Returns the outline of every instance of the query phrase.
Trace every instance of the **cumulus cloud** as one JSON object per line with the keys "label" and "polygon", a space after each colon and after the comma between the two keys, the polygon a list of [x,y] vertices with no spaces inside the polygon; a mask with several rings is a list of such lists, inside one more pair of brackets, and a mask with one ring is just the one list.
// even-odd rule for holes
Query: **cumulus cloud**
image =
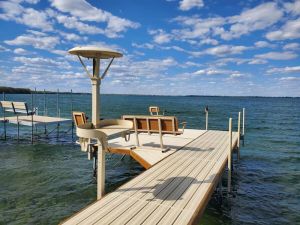
{"label": "cumulus cloud", "polygon": [[288,2],[284,4],[284,6],[287,12],[292,13],[294,15],[300,15],[300,1],[298,0],[293,1],[295,2]]}
{"label": "cumulus cloud", "polygon": [[117,78],[122,77],[122,82],[133,81],[131,80],[139,81],[147,79],[153,79],[160,76],[160,79],[163,79],[166,71],[170,68],[178,65],[178,62],[173,58],[169,57],[161,59],[151,59],[136,61],[133,60],[129,57],[124,57],[113,64],[109,73],[110,76],[114,77],[114,79],[119,79]]}
{"label": "cumulus cloud", "polygon": [[266,41],[258,41],[253,44],[258,48],[271,48],[275,47],[275,45],[270,43]]}
{"label": "cumulus cloud", "polygon": [[202,56],[205,55],[211,55],[221,57],[229,55],[241,54],[246,50],[251,49],[251,47],[243,46],[225,45],[221,45],[214,47],[205,49],[205,50],[197,52],[188,52],[192,55],[196,57]]}
{"label": "cumulus cloud", "polygon": [[276,3],[272,2],[267,2],[269,3],[264,3],[257,6],[251,9],[243,11],[240,15],[234,16],[228,18],[228,23],[231,24],[229,31],[223,31],[219,33],[222,39],[228,40],[239,37],[242,35],[247,34],[253,31],[257,30],[261,30],[266,28],[276,23],[282,18],[283,14],[282,10],[280,10]]}
{"label": "cumulus cloud", "polygon": [[53,66],[55,70],[67,69],[71,69],[71,67],[69,63],[65,61],[50,59],[52,58],[35,57],[31,57],[17,56],[19,57],[15,57],[12,59],[16,62],[22,63],[24,66],[28,66],[36,68],[53,68]]}
{"label": "cumulus cloud", "polygon": [[87,40],[88,38],[87,36],[79,35],[78,35],[74,33],[69,33],[61,31],[58,31],[59,34],[66,40],[70,41],[74,41]]}
{"label": "cumulus cloud", "polygon": [[248,64],[253,65],[257,65],[264,64],[268,63],[268,61],[264,59],[251,59],[248,63]]}
{"label": "cumulus cloud", "polygon": [[299,18],[295,20],[290,20],[285,23],[279,30],[272,31],[267,33],[266,36],[266,38],[272,41],[280,40],[284,40],[295,39],[300,38],[300,18]]}
{"label": "cumulus cloud", "polygon": [[132,47],[140,48],[149,49],[153,49],[155,46],[153,44],[149,43],[138,44],[136,43],[132,43]]}
{"label": "cumulus cloud", "polygon": [[155,43],[160,44],[162,44],[167,43],[171,41],[171,35],[166,33],[164,30],[160,29],[156,30],[149,30],[149,34],[153,35],[153,39]]}
{"label": "cumulus cloud", "polygon": [[207,39],[207,36],[212,35],[218,27],[222,26],[225,22],[225,19],[221,17],[207,18],[203,19],[197,16],[179,16],[175,18],[171,21],[178,23],[181,27],[182,25],[184,27],[181,29],[173,29],[171,33],[172,33],[177,40],[194,39]]}
{"label": "cumulus cloud", "polygon": [[1,45],[0,46],[0,52],[7,52],[11,50]]}
{"label": "cumulus cloud", "polygon": [[300,44],[298,43],[287,43],[289,44],[285,44],[283,47],[284,50],[298,50],[300,48]]}
{"label": "cumulus cloud", "polygon": [[58,15],[55,17],[58,23],[63,24],[66,28],[70,29],[74,29],[78,31],[82,34],[105,34],[105,31],[102,29],[98,27],[91,25],[89,25],[80,21],[75,17],[72,17],[60,14],[56,14]]}
{"label": "cumulus cloud", "polygon": [[25,55],[30,54],[30,52],[22,48],[16,48],[16,50],[15,48],[13,52],[16,54],[21,55]]}
{"label": "cumulus cloud", "polygon": [[278,80],[282,81],[300,81],[300,77],[283,77]]}
{"label": "cumulus cloud", "polygon": [[276,73],[286,73],[284,74],[293,73],[299,73],[300,75],[300,66],[295,66],[293,67],[288,67],[276,68],[272,68],[268,70],[267,69],[267,73],[271,74]]}
{"label": "cumulus cloud", "polygon": [[181,0],[179,3],[179,9],[185,11],[189,10],[193,8],[202,8],[204,5],[203,0]]}
{"label": "cumulus cloud", "polygon": [[[75,28],[75,26],[69,24],[74,22],[78,19],[84,21],[100,22],[107,23],[107,27],[101,32],[99,27],[97,33],[108,34],[106,35],[113,38],[119,36],[118,32],[119,33],[123,32],[130,28],[137,29],[140,25],[139,23],[133,22],[127,19],[115,16],[108,12],[93,6],[84,0],[52,0],[51,5],[60,11],[64,13],[69,13],[74,17],[61,18],[60,20],[64,25],[68,24],[68,28]],[[90,26],[88,25],[84,26],[82,22],[79,26],[83,27]],[[72,18],[73,20],[66,23],[66,20],[71,20],[68,18]],[[87,30],[91,33],[90,29],[84,28]],[[65,21],[65,22],[62,22],[62,18]],[[80,23],[77,21],[77,25]]]}
{"label": "cumulus cloud", "polygon": [[12,40],[8,40],[4,41],[6,44],[11,45],[19,45],[23,46],[28,45],[38,49],[43,49],[47,50],[52,49],[58,44],[61,42],[57,36],[38,36],[31,34],[23,34],[25,35],[21,35]]}
{"label": "cumulus cloud", "polygon": [[197,70],[197,71],[192,74],[194,75],[225,75],[237,73],[239,72],[235,71],[229,70],[214,68],[205,68],[207,69],[203,69]]}
{"label": "cumulus cloud", "polygon": [[270,52],[262,54],[258,54],[254,56],[261,59],[280,60],[288,60],[296,58],[298,55],[295,53],[288,51],[284,51],[286,52]]}
{"label": "cumulus cloud", "polygon": [[236,72],[237,73],[232,73],[229,77],[229,79],[238,79],[248,77],[248,75],[242,73]]}
{"label": "cumulus cloud", "polygon": [[53,30],[53,26],[46,13],[42,11],[38,11],[32,8],[25,8],[21,6],[18,2],[19,1],[1,1],[0,4],[0,10],[1,8],[2,12],[0,15],[0,19],[11,21],[14,21],[18,23],[23,24],[29,27],[36,28],[40,29],[44,31],[51,31]]}

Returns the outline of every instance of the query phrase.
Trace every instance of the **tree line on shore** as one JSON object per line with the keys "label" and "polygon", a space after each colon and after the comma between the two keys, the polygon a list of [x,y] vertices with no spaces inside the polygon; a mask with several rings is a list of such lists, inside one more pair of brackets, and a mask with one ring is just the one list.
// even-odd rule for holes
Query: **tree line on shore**
{"label": "tree line on shore", "polygon": [[22,94],[30,94],[31,92],[32,91],[28,88],[20,88],[6,87],[0,86],[0,93],[7,93]]}

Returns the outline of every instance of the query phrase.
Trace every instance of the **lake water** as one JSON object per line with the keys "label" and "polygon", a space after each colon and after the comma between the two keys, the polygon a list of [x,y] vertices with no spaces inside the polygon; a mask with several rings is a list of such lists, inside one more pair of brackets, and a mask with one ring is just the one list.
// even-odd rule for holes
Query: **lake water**
{"label": "lake water", "polygon": [[[123,114],[148,114],[148,105],[158,105],[168,115],[176,115],[180,121],[186,121],[188,128],[204,129],[205,125],[204,106],[209,105],[209,128],[227,130],[229,117],[233,118],[233,125],[236,130],[238,111],[246,107],[246,131],[245,146],[241,150],[241,161],[235,162],[233,178],[233,193],[229,199],[224,197],[221,205],[218,194],[214,194],[199,224],[300,224],[300,98],[266,98],[244,97],[187,97],[103,95],[101,99],[101,118],[118,118]],[[0,140],[0,224],[55,224],[96,200],[96,184],[93,178],[92,169],[92,162],[87,160],[86,154],[82,153],[78,145],[72,143],[70,134],[61,134],[57,141],[55,131],[48,138],[42,137],[32,145],[30,141],[31,127],[20,127],[21,139],[16,141],[16,126],[10,125],[7,130],[8,136],[8,141]],[[115,155],[107,155],[106,190],[111,191],[142,172],[143,168],[133,160],[128,157],[121,161],[121,156]],[[60,94],[58,107],[62,117],[70,117],[71,103],[73,97],[73,110],[84,111],[90,116],[91,95],[72,95]],[[46,105],[49,115],[57,116],[57,95],[46,95]],[[40,115],[44,110],[44,95],[34,95],[34,105],[38,107]],[[6,100],[24,101],[31,102],[31,95],[7,95]],[[60,131],[67,131],[71,125],[63,125]],[[45,127],[38,127],[37,133],[42,135]],[[0,133],[3,138],[3,124],[0,124]],[[226,187],[226,176],[224,176],[224,194]],[[52,130],[56,126],[48,126],[48,130]]]}

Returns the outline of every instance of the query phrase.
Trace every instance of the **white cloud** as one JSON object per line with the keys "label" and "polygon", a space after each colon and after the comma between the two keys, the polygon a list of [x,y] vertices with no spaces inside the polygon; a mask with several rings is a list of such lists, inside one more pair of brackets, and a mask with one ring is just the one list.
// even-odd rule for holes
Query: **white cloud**
{"label": "white cloud", "polygon": [[154,42],[158,44],[162,44],[167,43],[171,41],[171,35],[166,33],[164,30],[160,29],[156,30],[149,30],[149,34],[153,35]]}
{"label": "white cloud", "polygon": [[258,54],[254,56],[261,59],[280,60],[288,60],[292,59],[297,58],[298,55],[295,53],[288,51],[284,51],[286,52],[270,52],[262,54]]}
{"label": "white cloud", "polygon": [[270,43],[266,41],[258,41],[254,43],[255,46],[259,48],[271,48],[275,47],[275,45]]}
{"label": "white cloud", "polygon": [[203,51],[203,54],[219,56],[223,56],[230,55],[240,54],[244,52],[246,50],[250,49],[250,47],[239,45],[220,45],[215,47],[209,48]]}
{"label": "white cloud", "polygon": [[288,67],[278,68],[274,68],[267,70],[267,73],[271,74],[276,73],[286,73],[284,74],[293,73],[299,73],[300,75],[300,66],[296,66],[292,67]]}
{"label": "white cloud", "polygon": [[266,64],[268,61],[264,59],[253,59],[249,61],[248,64],[253,65]]}
{"label": "white cloud", "polygon": [[0,52],[7,52],[11,50],[1,45],[0,46]]}
{"label": "white cloud", "polygon": [[3,1],[1,2],[0,3],[0,8],[2,9],[3,13],[0,14],[0,19],[11,21],[14,21],[18,23],[23,24],[29,27],[36,28],[40,29],[44,31],[52,31],[53,29],[52,24],[49,20],[49,19],[46,13],[42,11],[38,11],[32,8],[25,8],[20,5],[16,0],[16,2],[10,1]]}
{"label": "white cloud", "polygon": [[60,32],[60,35],[66,39],[66,40],[71,41],[87,40],[88,38],[85,36],[80,36],[76,34],[72,33]]}
{"label": "white cloud", "polygon": [[31,54],[30,53],[30,52],[22,48],[16,48],[16,50],[15,48],[13,52],[16,54],[23,55]]}
{"label": "white cloud", "polygon": [[81,22],[76,18],[75,17],[71,17],[60,14],[59,14],[55,17],[58,22],[58,23],[63,24],[66,28],[70,29],[74,29],[78,31],[82,34],[104,34],[105,32],[104,30],[95,26],[89,25],[85,23]]}
{"label": "white cloud", "polygon": [[179,3],[179,9],[185,11],[189,10],[193,8],[202,8],[204,5],[203,0],[181,0]]}
{"label": "white cloud", "polygon": [[284,4],[284,6],[287,12],[292,13],[294,15],[299,15],[300,13],[300,1],[298,0],[293,1],[295,2],[289,2]]}
{"label": "white cloud", "polygon": [[207,39],[202,39],[200,42],[200,44],[213,45],[218,45],[219,43],[217,40],[209,38],[205,38]]}
{"label": "white cloud", "polygon": [[276,3],[272,2],[267,2],[269,3],[264,3],[257,6],[251,9],[243,11],[240,15],[234,16],[228,18],[228,23],[231,24],[229,31],[223,31],[219,33],[222,39],[228,40],[239,37],[242,35],[247,34],[253,31],[260,30],[264,29],[274,24],[279,21],[283,17],[283,13],[278,7]]}
{"label": "white cloud", "polygon": [[275,31],[269,32],[266,34],[266,38],[273,41],[276,40],[282,40],[295,39],[300,38],[300,18],[299,18],[295,20],[290,20],[286,22],[287,23],[280,28],[280,29]]}
{"label": "white cloud", "polygon": [[298,43],[290,43],[283,46],[284,51],[285,50],[298,50],[300,48],[300,44]]}
{"label": "white cloud", "polygon": [[[130,28],[136,29],[140,26],[139,23],[133,22],[127,19],[122,18],[115,16],[108,12],[93,6],[84,0],[52,0],[51,5],[56,8],[60,11],[66,13],[70,13],[73,17],[72,22],[74,23],[75,17],[82,21],[86,21],[103,22],[107,23],[107,27],[106,27],[104,32],[99,32],[99,29],[97,33],[102,33],[107,35],[107,36],[112,38],[120,36],[118,33],[123,32]],[[64,18],[65,21],[69,18]],[[73,25],[72,28],[76,28]],[[91,30],[88,31],[91,33]],[[77,20],[77,24],[79,23]],[[70,24],[69,26],[68,28],[70,28]],[[80,25],[83,26],[83,24]]]}
{"label": "white cloud", "polygon": [[64,61],[57,61],[53,59],[48,58],[36,57],[26,57],[22,56],[20,57],[14,57],[14,61],[22,63],[25,65],[29,66],[40,67],[60,67],[57,69],[62,69],[62,68],[66,69],[70,69],[71,67],[68,62]]}
{"label": "white cloud", "polygon": [[134,61],[128,57],[123,57],[117,61],[112,66],[108,77],[114,77],[114,79],[119,79],[119,77],[122,77],[122,82],[132,81],[132,80],[145,82],[148,79],[153,79],[159,76],[160,80],[164,79],[166,71],[170,68],[178,65],[177,61],[170,57],[161,59],[150,59],[142,61]]}
{"label": "white cloud", "polygon": [[36,4],[41,1],[39,0],[24,0],[22,1],[30,4]]}
{"label": "white cloud", "polygon": [[300,81],[300,77],[283,77],[278,80],[282,81]]}
{"label": "white cloud", "polygon": [[89,21],[104,22],[108,20],[108,16],[107,12],[104,11],[95,7],[94,7],[87,2],[83,0],[49,0],[51,1],[51,5],[60,11],[66,13],[70,13],[70,14],[79,18],[82,20]]}
{"label": "white cloud", "polygon": [[238,73],[236,71],[228,70],[221,69],[215,68],[208,68],[206,69],[201,69],[193,73],[193,75],[225,75],[234,73]]}
{"label": "white cloud", "polygon": [[238,79],[248,77],[246,74],[241,73],[237,72],[238,73],[232,73],[229,77],[229,79]]}
{"label": "white cloud", "polygon": [[132,46],[138,48],[153,49],[155,46],[153,44],[147,43],[140,44],[134,43],[132,43]]}
{"label": "white cloud", "polygon": [[60,42],[58,37],[56,36],[38,36],[30,34],[25,34],[17,37],[13,40],[8,40],[4,41],[6,44],[11,45],[28,45],[38,49],[43,49],[47,50],[52,49]]}
{"label": "white cloud", "polygon": [[183,28],[177,29],[173,29],[171,32],[174,36],[176,40],[182,40],[184,41],[194,39],[213,39],[212,37],[216,36],[220,36],[223,40],[230,40],[250,33],[257,30],[262,30],[267,28],[273,25],[279,21],[283,16],[283,10],[278,7],[277,3],[273,2],[269,2],[267,3],[263,3],[251,9],[244,10],[243,12],[237,15],[229,17],[212,17],[203,19],[198,16],[182,16],[176,17],[171,21],[176,22]]}
{"label": "white cloud", "polygon": [[173,28],[172,33],[176,38],[177,40],[196,39],[207,39],[207,36],[210,35],[215,32],[216,29],[220,26],[224,24],[225,20],[224,18],[220,17],[202,19],[197,16],[178,16],[171,21],[176,22],[182,26],[184,27],[181,29],[174,29]]}

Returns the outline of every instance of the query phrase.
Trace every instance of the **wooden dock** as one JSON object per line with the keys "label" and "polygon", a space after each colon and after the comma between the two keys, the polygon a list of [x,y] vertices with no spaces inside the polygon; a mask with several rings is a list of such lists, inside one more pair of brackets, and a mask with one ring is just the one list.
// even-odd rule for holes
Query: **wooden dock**
{"label": "wooden dock", "polygon": [[232,132],[232,148],[230,148],[229,131],[210,131],[199,131],[198,136],[186,142],[177,150],[135,178],[125,184],[79,212],[63,222],[61,224],[165,224],[191,224],[202,214],[215,188],[227,165],[228,161],[231,162],[228,156],[238,144],[238,132]]}

